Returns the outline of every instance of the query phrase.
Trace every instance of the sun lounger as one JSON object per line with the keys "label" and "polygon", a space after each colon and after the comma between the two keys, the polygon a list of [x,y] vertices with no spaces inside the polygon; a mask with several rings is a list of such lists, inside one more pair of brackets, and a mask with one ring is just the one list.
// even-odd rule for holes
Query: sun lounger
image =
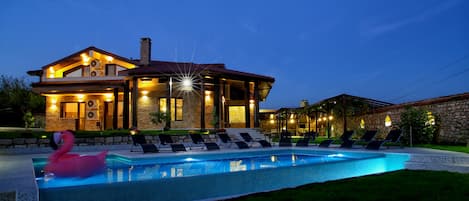
{"label": "sun lounger", "polygon": [[394,129],[389,132],[384,140],[374,140],[368,143],[366,147],[366,149],[377,150],[379,150],[382,145],[387,142],[395,143],[399,143],[400,141],[402,131],[399,129]]}
{"label": "sun lounger", "polygon": [[238,147],[240,149],[248,149],[249,147],[247,143],[242,141],[238,141],[234,142]]}
{"label": "sun lounger", "polygon": [[203,144],[206,148],[208,150],[218,150],[221,148],[218,145],[218,144],[211,142],[205,142],[201,134],[189,134],[192,140],[193,144],[198,145],[199,145]]}
{"label": "sun lounger", "polygon": [[291,139],[291,134],[287,132],[282,132],[280,135],[279,143],[279,147],[290,147],[292,146]]}
{"label": "sun lounger", "polygon": [[307,147],[309,145],[309,141],[311,140],[314,141],[316,136],[316,133],[314,132],[308,132],[310,133],[305,133],[303,137],[304,138],[299,139],[297,142],[295,146],[300,147]]}
{"label": "sun lounger", "polygon": [[233,142],[233,141],[229,136],[228,134],[224,133],[221,133],[217,134],[222,143],[227,144],[230,148],[233,143],[237,145],[239,149],[245,149],[249,148],[248,144],[246,142],[240,141]]}
{"label": "sun lounger", "polygon": [[144,154],[145,153],[156,153],[159,151],[155,145],[147,142],[144,135],[132,135],[131,137],[133,142],[131,146],[131,150],[129,151],[133,152],[135,147],[140,146]]}
{"label": "sun lounger", "polygon": [[158,136],[160,141],[160,145],[165,146],[165,145],[169,145],[170,146],[172,151],[175,152],[186,151],[186,147],[182,144],[178,143],[174,143],[170,135],[164,134],[159,134]]}
{"label": "sun lounger", "polygon": [[227,144],[233,143],[231,139],[228,135],[229,134],[224,133],[220,133],[218,134],[217,134],[222,143]]}
{"label": "sun lounger", "polygon": [[343,142],[340,147],[343,148],[352,148],[355,143],[358,142],[364,142],[368,143],[373,140],[376,135],[377,131],[375,130],[369,130],[364,133],[364,135],[358,140],[347,140],[343,141]]}
{"label": "sun lounger", "polygon": [[260,144],[261,146],[265,148],[266,147],[271,147],[271,144],[265,140],[255,140],[251,137],[249,133],[240,133],[240,135],[246,143],[247,143],[251,144],[251,145],[256,142]]}
{"label": "sun lounger", "polygon": [[[350,141],[351,136],[352,136],[354,131],[345,131],[339,139],[343,142],[348,141]],[[322,141],[319,145],[319,147],[328,147],[336,140],[330,139],[329,139]]]}

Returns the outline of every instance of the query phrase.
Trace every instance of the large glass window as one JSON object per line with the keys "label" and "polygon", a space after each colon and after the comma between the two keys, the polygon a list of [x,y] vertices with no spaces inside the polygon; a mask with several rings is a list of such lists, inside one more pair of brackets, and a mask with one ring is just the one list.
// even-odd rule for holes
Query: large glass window
{"label": "large glass window", "polygon": [[69,70],[68,70],[63,73],[63,77],[78,77],[89,76],[89,66],[78,66],[73,68]]}
{"label": "large glass window", "polygon": [[[183,119],[183,99],[181,98],[171,98],[170,104],[171,120],[174,121],[182,121]],[[159,101],[159,111],[163,113],[165,113],[167,109],[167,104],[166,98],[160,98]]]}
{"label": "large glass window", "polygon": [[70,119],[74,119],[78,118],[78,114],[79,110],[78,103],[74,102],[62,102],[60,105],[60,112],[61,110],[60,117],[63,118]]}

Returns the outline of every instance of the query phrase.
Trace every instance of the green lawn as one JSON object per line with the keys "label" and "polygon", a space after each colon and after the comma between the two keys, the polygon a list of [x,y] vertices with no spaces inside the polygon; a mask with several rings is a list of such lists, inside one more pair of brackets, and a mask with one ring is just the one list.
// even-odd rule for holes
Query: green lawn
{"label": "green lawn", "polygon": [[469,153],[469,147],[461,145],[442,145],[424,144],[416,145],[416,146],[421,147],[435,149],[443,150],[452,151],[456,152]]}
{"label": "green lawn", "polygon": [[447,200],[452,201],[469,200],[469,174],[454,173],[439,171],[430,171],[402,170],[394,172],[348,179],[323,183],[311,184],[302,186],[292,189],[287,189],[265,193],[260,193],[233,199],[231,200],[264,200],[268,201],[273,200],[301,200],[334,201],[391,201],[395,200],[402,201],[440,201]]}

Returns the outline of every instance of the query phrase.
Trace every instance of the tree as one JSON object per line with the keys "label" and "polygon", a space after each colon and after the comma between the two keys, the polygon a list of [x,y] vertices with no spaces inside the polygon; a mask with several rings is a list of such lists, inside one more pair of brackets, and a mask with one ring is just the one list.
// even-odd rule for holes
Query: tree
{"label": "tree", "polygon": [[4,126],[24,126],[29,127],[31,122],[26,122],[25,120],[31,121],[31,118],[24,115],[29,115],[29,113],[44,112],[45,108],[45,101],[43,97],[36,93],[32,92],[31,88],[24,78],[16,78],[2,75],[0,78],[0,108],[1,124]]}
{"label": "tree", "polygon": [[[168,113],[164,112],[151,112],[150,114],[152,123],[155,124],[160,124],[166,122],[170,120],[169,117]],[[164,130],[169,130],[169,128],[165,126],[167,125],[165,124]]]}
{"label": "tree", "polygon": [[211,123],[214,129],[216,129],[220,128],[219,123],[219,118],[217,108],[215,106],[213,107],[212,118]]}
{"label": "tree", "polygon": [[403,141],[410,142],[410,132],[412,132],[412,143],[414,144],[425,143],[429,143],[433,141],[433,137],[436,133],[438,129],[437,117],[433,116],[430,111],[421,108],[409,107],[401,114],[401,121],[399,122],[399,126],[402,130],[404,135]]}

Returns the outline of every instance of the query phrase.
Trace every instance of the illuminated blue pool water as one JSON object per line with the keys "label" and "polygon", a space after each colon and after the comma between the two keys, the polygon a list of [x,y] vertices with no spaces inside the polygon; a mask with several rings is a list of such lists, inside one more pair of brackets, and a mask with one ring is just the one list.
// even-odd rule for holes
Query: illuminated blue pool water
{"label": "illuminated blue pool water", "polygon": [[[35,172],[41,200],[86,200],[86,195],[92,200],[184,200],[205,199],[279,189],[311,183],[392,171],[404,168],[404,162],[408,159],[408,155],[396,154],[319,151],[303,149],[271,149],[254,151],[223,153],[219,152],[166,156],[160,156],[156,154],[149,158],[130,158],[111,154],[107,159],[107,168],[103,174],[98,175],[84,179],[78,178],[60,178],[44,179],[41,170],[46,163],[46,159],[34,159]],[[78,197],[70,196],[79,193]]]}

